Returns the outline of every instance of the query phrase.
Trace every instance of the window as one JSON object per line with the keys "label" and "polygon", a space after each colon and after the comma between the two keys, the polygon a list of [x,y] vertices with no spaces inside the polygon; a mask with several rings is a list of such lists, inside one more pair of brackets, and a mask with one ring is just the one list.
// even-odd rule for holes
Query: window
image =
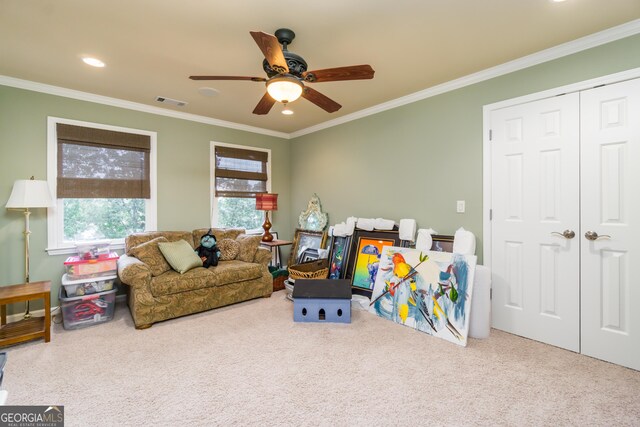
{"label": "window", "polygon": [[56,202],[56,207],[48,210],[48,253],[53,254],[73,252],[75,240],[110,240],[114,247],[121,247],[127,234],[156,229],[155,166],[156,133],[49,117],[48,134],[48,181]]}
{"label": "window", "polygon": [[270,192],[271,188],[270,177],[270,150],[211,142],[212,163],[212,225],[216,227],[239,227],[248,230],[259,230],[264,220],[264,212],[255,209],[255,195],[259,193]]}

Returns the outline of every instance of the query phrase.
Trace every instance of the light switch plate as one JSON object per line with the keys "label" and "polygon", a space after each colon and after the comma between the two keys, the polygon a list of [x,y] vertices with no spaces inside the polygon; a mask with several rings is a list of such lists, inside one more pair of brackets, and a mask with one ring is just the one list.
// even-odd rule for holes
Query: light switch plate
{"label": "light switch plate", "polygon": [[465,201],[463,200],[458,200],[457,203],[456,212],[459,213],[464,213],[465,211]]}

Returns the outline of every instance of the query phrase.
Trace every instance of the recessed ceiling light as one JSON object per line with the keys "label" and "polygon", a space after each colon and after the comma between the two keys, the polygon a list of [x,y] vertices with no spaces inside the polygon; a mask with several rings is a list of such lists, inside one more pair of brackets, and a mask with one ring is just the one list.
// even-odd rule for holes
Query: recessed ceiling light
{"label": "recessed ceiling light", "polygon": [[552,0],[550,1],[558,3],[563,2],[567,0]]}
{"label": "recessed ceiling light", "polygon": [[204,96],[209,97],[213,97],[219,94],[219,90],[209,87],[202,87],[198,89],[198,93],[199,93]]}
{"label": "recessed ceiling light", "polygon": [[105,63],[102,61],[96,58],[90,57],[83,57],[82,59],[84,63],[91,66],[100,68],[105,67]]}
{"label": "recessed ceiling light", "polygon": [[293,115],[294,113],[295,112],[291,110],[286,107],[285,106],[285,110],[284,108],[281,113],[284,115]]}

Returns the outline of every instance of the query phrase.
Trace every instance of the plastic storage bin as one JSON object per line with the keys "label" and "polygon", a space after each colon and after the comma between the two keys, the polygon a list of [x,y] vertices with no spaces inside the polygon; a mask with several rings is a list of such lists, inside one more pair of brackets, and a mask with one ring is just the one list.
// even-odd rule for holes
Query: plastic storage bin
{"label": "plastic storage bin", "polygon": [[69,257],[64,263],[68,279],[73,280],[91,279],[92,278],[110,275],[116,275],[117,271],[117,261],[119,257],[118,253],[113,252],[107,257],[98,259],[84,260],[77,256]]}
{"label": "plastic storage bin", "polygon": [[114,281],[118,275],[113,275],[98,277],[87,279],[74,280],[70,279],[68,275],[64,274],[62,278],[62,284],[64,287],[68,297],[81,296],[106,291],[112,290],[114,286]]}
{"label": "plastic storage bin", "polygon": [[111,290],[84,296],[68,297],[63,285],[59,292],[59,299],[62,312],[64,329],[69,330],[77,329],[97,324],[106,322],[112,319],[115,309],[115,299],[117,288]]}
{"label": "plastic storage bin", "polygon": [[110,252],[110,241],[94,241],[88,242],[77,241],[75,244],[77,251],[78,255],[82,260],[99,259],[109,258]]}

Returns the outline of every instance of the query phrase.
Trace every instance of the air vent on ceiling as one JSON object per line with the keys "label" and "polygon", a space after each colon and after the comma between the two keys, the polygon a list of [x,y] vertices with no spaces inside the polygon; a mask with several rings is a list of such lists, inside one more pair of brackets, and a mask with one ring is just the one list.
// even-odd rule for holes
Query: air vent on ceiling
{"label": "air vent on ceiling", "polygon": [[183,107],[187,105],[187,102],[174,99],[160,96],[158,96],[157,98],[156,96],[156,101],[163,103],[172,105],[180,107]]}

